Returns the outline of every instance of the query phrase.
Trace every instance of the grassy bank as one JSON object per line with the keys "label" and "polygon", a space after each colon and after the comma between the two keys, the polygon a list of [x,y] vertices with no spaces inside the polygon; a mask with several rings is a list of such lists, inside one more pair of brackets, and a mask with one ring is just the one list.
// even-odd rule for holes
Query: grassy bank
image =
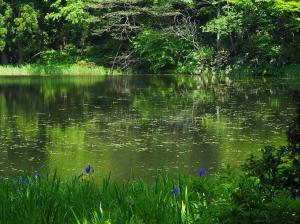
{"label": "grassy bank", "polygon": [[[102,66],[97,66],[94,64],[89,65],[85,63],[81,64],[36,64],[14,65],[0,65],[0,76],[21,76],[44,75],[119,75],[124,73],[118,70],[112,70],[109,68]],[[224,69],[215,68],[213,67],[205,69],[199,73],[199,75],[204,73],[211,74],[217,74],[220,76],[226,75],[233,76],[238,75],[251,77],[254,76],[265,76],[263,75],[272,76],[300,76],[300,64],[293,64],[285,67],[279,68],[268,66],[261,68],[249,68],[245,67],[237,69],[228,68]],[[133,73],[133,71],[129,73]]]}
{"label": "grassy bank", "polygon": [[0,76],[19,76],[42,75],[108,75],[121,74],[120,72],[115,70],[113,72],[111,69],[101,66],[91,66],[76,64],[50,64],[52,65],[46,64],[28,64],[24,65],[6,65],[0,66]]}
{"label": "grassy bank", "polygon": [[95,184],[92,175],[88,174],[69,182],[63,182],[55,175],[41,175],[36,174],[0,181],[0,224],[45,223],[80,223],[84,224],[91,223],[160,223],[164,224],[185,223],[206,223],[210,224],[223,223],[299,223],[300,217],[300,200],[294,197],[286,191],[278,191],[271,194],[267,193],[258,178],[248,176],[238,173],[231,169],[226,169],[220,175],[208,176],[201,171],[197,177],[179,176],[175,179],[159,174],[154,182],[145,182],[141,180],[131,180],[124,182],[111,181],[109,177],[102,178],[101,184]]}

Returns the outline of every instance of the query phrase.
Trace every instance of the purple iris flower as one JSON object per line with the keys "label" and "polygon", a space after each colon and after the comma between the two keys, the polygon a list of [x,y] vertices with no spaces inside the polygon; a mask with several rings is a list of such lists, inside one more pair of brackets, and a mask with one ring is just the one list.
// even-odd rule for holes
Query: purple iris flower
{"label": "purple iris flower", "polygon": [[32,175],[34,178],[38,178],[38,171],[34,171]]}
{"label": "purple iris flower", "polygon": [[205,168],[201,168],[198,175],[199,176],[201,177],[205,175],[206,176],[208,176],[208,172]]}
{"label": "purple iris flower", "polygon": [[88,165],[88,166],[85,170],[88,175],[91,171],[94,173],[94,168],[90,165]]}
{"label": "purple iris flower", "polygon": [[29,180],[26,178],[24,178],[23,181],[24,186],[28,186],[29,184]]}
{"label": "purple iris flower", "polygon": [[180,194],[180,188],[179,187],[175,187],[171,192],[171,195],[176,196]]}
{"label": "purple iris flower", "polygon": [[18,181],[15,181],[15,182],[20,188],[21,185],[28,186],[29,185],[29,181],[26,177],[20,176]]}

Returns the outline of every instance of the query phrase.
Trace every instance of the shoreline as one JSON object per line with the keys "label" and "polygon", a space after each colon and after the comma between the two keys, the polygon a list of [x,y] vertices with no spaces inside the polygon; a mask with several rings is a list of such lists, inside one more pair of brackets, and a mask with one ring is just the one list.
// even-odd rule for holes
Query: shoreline
{"label": "shoreline", "polygon": [[[32,63],[34,64],[14,65],[0,65],[0,77],[14,77],[37,76],[83,76],[87,75],[96,76],[104,76],[127,75],[135,75],[140,73],[128,72],[123,72],[117,69],[113,70],[109,68],[102,66],[90,66],[74,64],[40,64]],[[194,74],[190,74],[180,73],[175,72],[154,74],[148,73],[143,73],[143,75],[172,75],[176,74],[185,75],[192,75],[197,76],[202,74],[227,75],[257,76],[266,76],[275,77],[288,75],[289,76],[300,76],[300,64],[291,64],[284,67],[275,67],[267,66],[262,68],[258,68],[244,67],[233,69],[229,67],[224,69],[214,68],[215,67],[206,68],[201,71]]]}

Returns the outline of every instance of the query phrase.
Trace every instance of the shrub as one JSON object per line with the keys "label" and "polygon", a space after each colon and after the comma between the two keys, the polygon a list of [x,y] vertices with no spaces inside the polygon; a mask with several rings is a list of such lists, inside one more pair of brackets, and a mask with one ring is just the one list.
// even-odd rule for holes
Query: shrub
{"label": "shrub", "polygon": [[200,49],[192,51],[191,53],[187,55],[185,60],[181,62],[178,63],[178,66],[177,71],[180,73],[185,73],[198,74],[205,68],[206,68],[212,64],[216,55],[216,54],[213,48],[211,47],[202,46]]}
{"label": "shrub", "polygon": [[[297,108],[298,116],[294,120],[287,132],[289,144],[286,146],[282,146],[277,148],[273,146],[268,146],[263,149],[261,158],[256,158],[252,156],[248,159],[244,165],[244,169],[249,176],[253,176],[259,178],[262,183],[264,187],[271,195],[279,191],[288,191],[295,196],[300,196],[300,127],[300,104],[298,104],[298,110]],[[299,95],[299,93],[296,93],[296,99]]]}
{"label": "shrub", "polygon": [[78,51],[74,46],[70,45],[69,45],[64,48],[65,49],[60,50],[56,50],[52,49],[41,52],[38,56],[39,56],[38,63],[45,64],[75,64],[80,58]]}
{"label": "shrub", "polygon": [[134,41],[134,49],[137,54],[144,60],[148,63],[149,67],[152,72],[157,73],[173,70],[177,69],[178,62],[182,61],[185,55],[187,55],[190,48],[190,46],[173,33],[168,33],[164,31],[151,30],[147,29],[138,34]]}

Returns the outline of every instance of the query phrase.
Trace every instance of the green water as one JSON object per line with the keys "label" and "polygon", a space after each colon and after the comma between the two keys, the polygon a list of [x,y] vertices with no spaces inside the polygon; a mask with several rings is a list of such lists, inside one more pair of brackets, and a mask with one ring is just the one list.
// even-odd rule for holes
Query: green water
{"label": "green water", "polygon": [[251,153],[257,153],[262,146],[286,144],[285,132],[296,112],[296,99],[292,97],[294,92],[300,89],[300,79],[275,78],[235,79],[204,76],[150,76],[140,75],[135,76],[101,77],[94,76],[86,77],[52,77],[0,78],[0,175],[6,176],[20,173],[24,170],[40,170],[44,168],[56,169],[64,178],[76,176],[90,163],[95,169],[95,175],[106,175],[110,172],[114,178],[127,178],[132,172],[136,177],[151,178],[159,169],[171,173],[183,172],[196,175],[201,166],[213,172],[225,164],[238,165]]}

